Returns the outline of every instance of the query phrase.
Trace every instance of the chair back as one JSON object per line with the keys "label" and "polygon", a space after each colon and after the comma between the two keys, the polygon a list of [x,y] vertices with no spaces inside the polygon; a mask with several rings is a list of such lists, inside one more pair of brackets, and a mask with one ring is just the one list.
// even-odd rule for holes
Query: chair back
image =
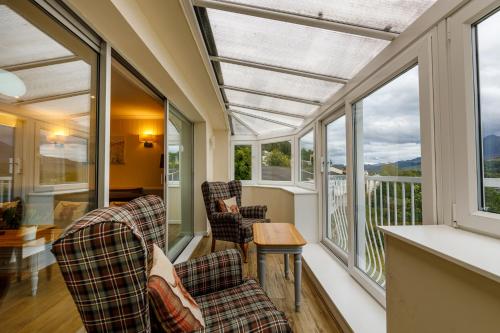
{"label": "chair back", "polygon": [[77,307],[87,332],[151,332],[150,316],[147,289],[147,277],[151,267],[153,243],[157,243],[160,248],[165,248],[165,208],[163,202],[159,197],[150,195],[138,198],[123,206],[98,209],[90,212],[70,225],[53,245],[52,250],[59,264],[63,277]]}
{"label": "chair back", "polygon": [[211,220],[212,215],[217,212],[218,212],[218,208],[217,204],[220,199],[224,200],[232,197],[236,197],[237,202],[238,206],[241,206],[241,198],[242,188],[241,181],[237,180],[234,180],[227,183],[225,182],[209,182],[205,181],[201,186],[208,219]]}

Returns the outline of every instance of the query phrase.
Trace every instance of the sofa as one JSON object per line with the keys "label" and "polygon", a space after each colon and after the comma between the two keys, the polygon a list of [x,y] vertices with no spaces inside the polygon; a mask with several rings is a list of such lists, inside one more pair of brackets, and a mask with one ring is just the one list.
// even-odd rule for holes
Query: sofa
{"label": "sofa", "polygon": [[[166,242],[166,230],[165,207],[160,197],[149,195],[134,200],[123,206],[98,209],[88,213],[76,221],[66,229],[59,239],[54,242],[52,250],[56,258],[69,291],[77,307],[87,332],[162,332],[149,300],[147,284],[149,270],[151,270],[153,243],[165,250]],[[232,249],[211,254],[175,265],[176,272],[184,286],[200,307],[206,326],[197,332],[292,332],[284,313],[278,310],[260,287],[254,280],[243,278],[241,257],[238,251]]]}

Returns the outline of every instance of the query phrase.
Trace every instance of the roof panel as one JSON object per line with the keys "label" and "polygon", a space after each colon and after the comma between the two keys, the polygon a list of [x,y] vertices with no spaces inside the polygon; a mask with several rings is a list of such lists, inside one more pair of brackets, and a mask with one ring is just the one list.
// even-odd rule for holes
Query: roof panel
{"label": "roof panel", "polygon": [[390,42],[387,41],[342,33],[284,22],[211,9],[207,9],[208,16],[219,56],[232,58],[305,71],[343,78],[351,78]]}
{"label": "roof panel", "polygon": [[283,112],[298,115],[306,115],[314,111],[318,106],[281,99],[265,96],[258,95],[226,89],[225,92],[229,103],[239,104],[252,107],[256,107],[270,110]]}
{"label": "roof panel", "polygon": [[235,135],[254,135],[254,133],[252,132],[239,121],[235,118],[234,117],[230,117],[230,118],[232,122],[233,130]]}
{"label": "roof panel", "polygon": [[233,112],[232,117],[237,119],[239,121],[244,123],[257,133],[260,135],[269,134],[276,132],[284,132],[292,130],[290,127],[263,120],[249,116],[244,115],[240,114],[234,114]]}
{"label": "roof panel", "polygon": [[235,106],[230,108],[230,110],[247,114],[247,115],[266,118],[272,120],[281,122],[289,124],[293,126],[299,126],[303,123],[303,119],[301,118],[294,117],[283,115],[268,112],[258,111],[250,109]]}
{"label": "roof panel", "polygon": [[341,88],[344,85],[336,83],[293,75],[255,68],[232,64],[224,62],[220,64],[223,76],[224,84],[230,86],[235,86],[275,94],[280,94],[305,99],[322,102],[326,100],[329,96]]}
{"label": "roof panel", "polygon": [[322,19],[376,29],[399,33],[403,31],[437,0],[407,0],[403,1],[385,0],[358,0],[354,1],[336,0],[309,0],[305,1],[289,0],[226,0],[226,2],[236,3],[254,6]]}

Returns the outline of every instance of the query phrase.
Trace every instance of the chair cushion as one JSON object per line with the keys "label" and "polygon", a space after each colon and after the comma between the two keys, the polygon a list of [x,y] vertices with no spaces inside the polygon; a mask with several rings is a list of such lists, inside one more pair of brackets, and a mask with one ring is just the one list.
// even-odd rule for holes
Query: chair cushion
{"label": "chair cushion", "polygon": [[248,279],[242,284],[238,286],[209,294],[201,296],[195,298],[203,312],[206,328],[197,332],[291,332],[285,314],[278,310],[260,287],[255,280]]}
{"label": "chair cushion", "polygon": [[224,199],[219,199],[218,202],[219,210],[220,212],[224,212],[239,213],[239,209],[236,201],[236,197],[230,197],[232,198]]}
{"label": "chair cushion", "polygon": [[148,292],[155,315],[157,320],[165,332],[190,332],[204,327],[204,323],[201,311],[196,302],[185,289],[176,273],[175,268],[160,248],[155,244],[153,248],[153,265],[148,278]]}

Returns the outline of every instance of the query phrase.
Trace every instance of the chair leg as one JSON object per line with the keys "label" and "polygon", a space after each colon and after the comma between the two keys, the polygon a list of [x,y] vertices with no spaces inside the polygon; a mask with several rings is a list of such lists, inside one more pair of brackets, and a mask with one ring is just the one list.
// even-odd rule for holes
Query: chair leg
{"label": "chair leg", "polygon": [[249,262],[247,260],[248,247],[248,243],[240,243],[241,251],[242,249],[244,262],[245,263]]}
{"label": "chair leg", "polygon": [[213,234],[212,235],[212,241],[211,248],[211,252],[214,252],[215,250],[215,246],[216,240]]}

